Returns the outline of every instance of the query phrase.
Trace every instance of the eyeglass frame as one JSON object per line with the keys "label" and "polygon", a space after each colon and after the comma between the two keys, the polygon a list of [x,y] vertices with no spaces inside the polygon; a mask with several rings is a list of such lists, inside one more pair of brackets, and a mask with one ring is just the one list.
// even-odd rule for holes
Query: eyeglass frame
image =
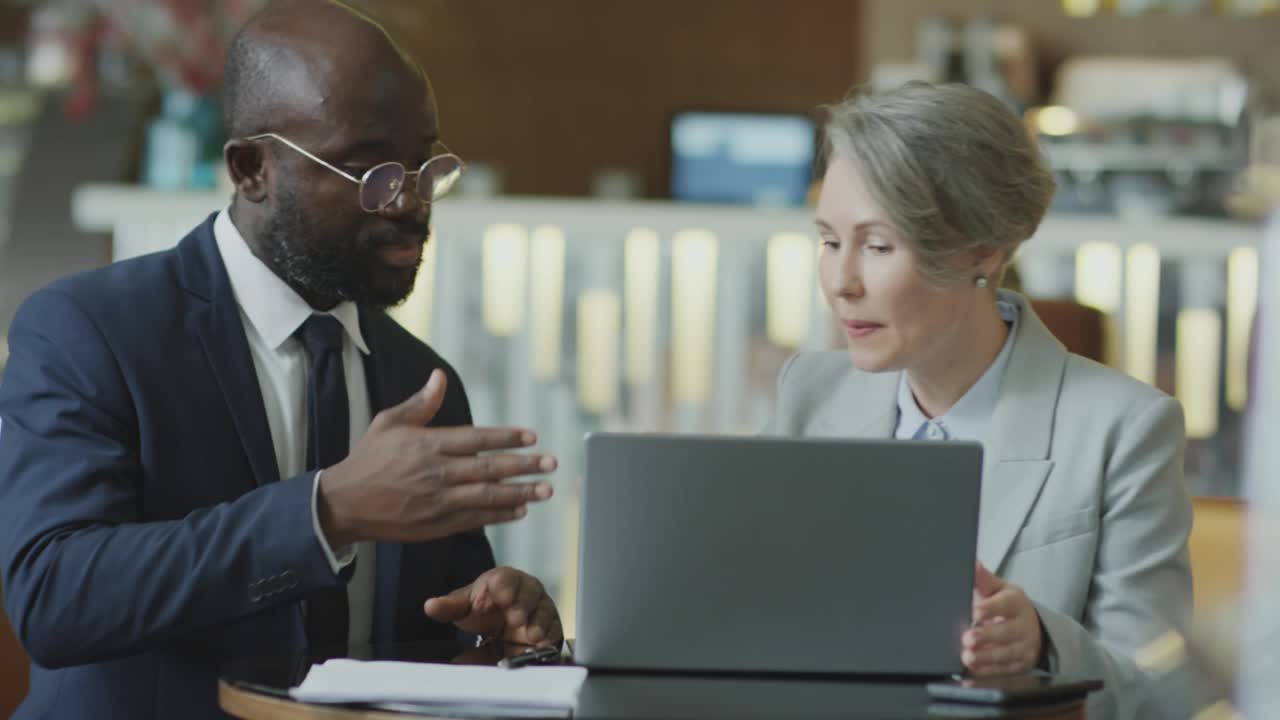
{"label": "eyeglass frame", "polygon": [[434,197],[434,187],[431,198],[423,198],[421,193],[420,177],[431,162],[444,157],[451,157],[457,161],[459,173],[465,168],[465,164],[459,156],[451,152],[443,142],[439,142],[447,152],[431,156],[415,171],[409,171],[405,165],[397,161],[385,161],[371,167],[359,178],[326,161],[287,138],[274,132],[265,132],[243,138],[246,142],[254,142],[269,138],[279,141],[297,152],[357,185],[359,191],[363,191],[368,179],[375,171],[388,165],[395,165],[400,167],[403,173],[400,186],[395,188],[396,192],[387,202],[377,209],[369,210],[359,198],[364,194],[358,191],[358,204],[364,212],[379,213],[384,211],[398,200],[408,183],[406,182],[411,175],[415,177],[415,192],[420,202],[428,204],[438,199]]}

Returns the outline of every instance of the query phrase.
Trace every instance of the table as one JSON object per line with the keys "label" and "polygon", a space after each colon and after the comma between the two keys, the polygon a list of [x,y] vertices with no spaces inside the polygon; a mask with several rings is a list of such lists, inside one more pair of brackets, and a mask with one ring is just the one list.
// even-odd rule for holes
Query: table
{"label": "table", "polygon": [[[1084,698],[1058,704],[1006,710],[986,707],[931,703],[922,682],[817,678],[607,674],[592,673],[584,685],[576,717],[591,720],[717,718],[746,720],[785,717],[911,720],[934,718],[984,717],[1001,719],[1082,720],[1086,717]],[[229,666],[219,684],[219,705],[225,712],[245,720],[403,720],[433,716],[381,711],[362,707],[309,705],[291,700],[286,691],[302,680],[313,658],[260,658]],[[450,657],[447,651],[417,646],[398,646],[359,655],[366,658],[485,664],[495,663],[505,650],[498,648],[472,650]]]}

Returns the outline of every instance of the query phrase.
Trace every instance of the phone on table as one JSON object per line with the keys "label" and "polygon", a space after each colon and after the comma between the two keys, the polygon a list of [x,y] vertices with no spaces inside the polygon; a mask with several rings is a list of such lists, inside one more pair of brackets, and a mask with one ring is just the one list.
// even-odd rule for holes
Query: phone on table
{"label": "phone on table", "polygon": [[498,667],[509,669],[537,665],[554,665],[561,664],[562,653],[560,649],[555,647],[542,647],[531,649],[503,659],[498,662]]}
{"label": "phone on table", "polygon": [[926,689],[932,699],[953,703],[965,703],[995,705],[1017,705],[1063,701],[1081,697],[1102,688],[1104,683],[1100,680],[1037,672],[1017,675],[986,677],[955,677],[949,681],[929,683]]}

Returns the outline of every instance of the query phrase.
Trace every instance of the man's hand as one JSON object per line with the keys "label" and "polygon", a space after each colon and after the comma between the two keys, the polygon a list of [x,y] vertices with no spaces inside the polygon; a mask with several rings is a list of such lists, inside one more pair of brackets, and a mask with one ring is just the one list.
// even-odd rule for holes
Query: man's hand
{"label": "man's hand", "polygon": [[973,625],[963,636],[962,662],[973,675],[1000,675],[1022,673],[1031,670],[1036,664],[1042,651],[1042,627],[1038,613],[1031,601],[1020,587],[1005,582],[988,571],[982,564],[976,566],[975,586],[973,596]]}
{"label": "man's hand", "polygon": [[470,584],[456,590],[448,595],[429,599],[424,606],[425,615],[437,621],[454,624],[463,631],[511,643],[560,647],[563,641],[563,632],[557,608],[540,581],[532,576],[509,567],[502,567],[487,571]]}
{"label": "man's hand", "polygon": [[480,453],[529,447],[537,440],[533,432],[517,428],[484,428],[468,426],[441,428],[423,428],[440,409],[446,390],[445,373],[435,370],[424,388],[400,404],[376,414],[367,432],[343,461],[323,471],[319,484],[318,514],[324,535],[334,547],[361,540],[421,542],[524,517],[527,503],[550,499],[553,490],[548,482],[503,483],[507,478],[555,471],[557,460],[551,456],[510,452]]}

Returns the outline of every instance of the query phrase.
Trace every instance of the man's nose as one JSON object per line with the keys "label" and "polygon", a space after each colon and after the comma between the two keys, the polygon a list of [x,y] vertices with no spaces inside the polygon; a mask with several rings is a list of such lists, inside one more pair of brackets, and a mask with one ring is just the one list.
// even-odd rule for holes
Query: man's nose
{"label": "man's nose", "polygon": [[430,202],[419,194],[419,174],[405,177],[399,192],[393,201],[380,212],[390,219],[402,222],[418,222],[425,223],[430,217]]}

